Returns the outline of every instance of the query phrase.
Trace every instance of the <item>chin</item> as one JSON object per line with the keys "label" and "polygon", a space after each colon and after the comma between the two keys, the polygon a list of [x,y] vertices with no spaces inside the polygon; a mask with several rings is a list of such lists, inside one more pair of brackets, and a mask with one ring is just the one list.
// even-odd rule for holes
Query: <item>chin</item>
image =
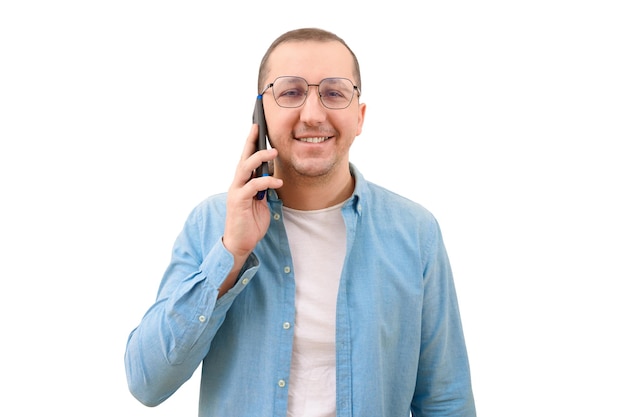
{"label": "chin", "polygon": [[335,166],[336,165],[329,161],[306,161],[299,164],[297,163],[293,165],[293,171],[299,175],[305,177],[321,177],[326,176],[332,172]]}

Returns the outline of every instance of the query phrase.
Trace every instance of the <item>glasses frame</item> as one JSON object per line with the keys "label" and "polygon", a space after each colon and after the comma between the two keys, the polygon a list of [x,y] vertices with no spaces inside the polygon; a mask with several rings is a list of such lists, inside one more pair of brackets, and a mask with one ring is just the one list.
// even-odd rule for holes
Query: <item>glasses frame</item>
{"label": "glasses frame", "polygon": [[[356,96],[360,97],[361,93],[360,88],[353,83],[350,79],[342,77],[330,77],[322,79],[319,83],[315,84],[310,83],[302,77],[296,76],[279,76],[271,83],[267,84],[261,92],[260,95],[265,94],[272,87],[272,96],[279,107],[286,108],[298,108],[304,105],[311,87],[318,87],[317,94],[321,104],[326,108],[330,110],[341,110],[349,107],[353,100],[355,95],[354,93],[356,90]],[[302,103],[297,106],[285,106],[280,104],[274,94],[273,85],[282,78],[302,79],[307,86]],[[345,107],[329,107],[325,104],[319,89],[319,87],[325,80],[345,80],[352,84],[353,90],[353,94]]]}

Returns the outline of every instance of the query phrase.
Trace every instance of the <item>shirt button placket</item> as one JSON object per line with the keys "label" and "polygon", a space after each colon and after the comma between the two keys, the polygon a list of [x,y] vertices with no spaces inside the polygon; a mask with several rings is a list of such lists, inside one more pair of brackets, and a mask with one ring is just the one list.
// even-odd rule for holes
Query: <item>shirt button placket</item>
{"label": "shirt button placket", "polygon": [[[287,384],[285,380],[283,379],[279,379],[277,384],[279,388],[285,388]],[[288,321],[284,321],[286,322],[283,322],[282,326],[284,330],[289,330],[291,327],[291,323]],[[291,273],[291,268],[289,265],[285,265],[283,269],[283,273],[287,275]],[[276,215],[275,214],[275,219],[278,220],[280,216]]]}

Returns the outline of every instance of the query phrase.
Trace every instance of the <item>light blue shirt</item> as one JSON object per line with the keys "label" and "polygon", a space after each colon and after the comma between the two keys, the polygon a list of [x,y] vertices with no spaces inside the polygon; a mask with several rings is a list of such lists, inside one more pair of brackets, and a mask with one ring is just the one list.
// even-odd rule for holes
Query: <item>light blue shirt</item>
{"label": "light blue shirt", "polygon": [[[420,205],[365,180],[355,167],[350,166],[357,185],[353,195],[342,207],[347,233],[347,251],[338,291],[336,313],[336,375],[337,417],[366,417],[448,416],[461,417],[475,416],[469,366],[451,269],[437,220]],[[233,257],[222,245],[226,208],[226,194],[209,197],[192,211],[174,245],[171,262],[164,275],[154,304],[129,336],[125,358],[129,389],[137,399],[148,406],[158,405],[174,393],[202,365],[199,417],[286,416],[295,309],[295,290],[293,266],[283,220],[282,204],[274,190],[268,190],[268,203],[271,210],[271,222],[267,233],[247,260],[234,287],[218,300],[218,288],[233,266]]]}

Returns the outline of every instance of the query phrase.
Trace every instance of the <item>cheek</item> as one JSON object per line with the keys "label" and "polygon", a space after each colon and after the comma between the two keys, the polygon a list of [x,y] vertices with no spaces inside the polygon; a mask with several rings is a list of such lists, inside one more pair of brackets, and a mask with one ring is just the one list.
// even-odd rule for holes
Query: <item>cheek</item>
{"label": "cheek", "polygon": [[282,116],[277,118],[276,115],[266,115],[266,118],[268,130],[268,135],[270,139],[270,144],[274,147],[274,143],[278,143],[286,136],[291,136],[291,129],[292,123],[289,117]]}
{"label": "cheek", "polygon": [[268,121],[268,134],[272,147],[275,147],[275,145],[285,141],[284,137],[289,136],[290,138],[290,130],[284,122],[275,122],[270,125]]}
{"label": "cheek", "polygon": [[343,131],[345,136],[354,137],[358,136],[361,134],[362,130],[362,123],[359,117],[355,121],[355,118],[345,122],[342,128],[342,132]]}

